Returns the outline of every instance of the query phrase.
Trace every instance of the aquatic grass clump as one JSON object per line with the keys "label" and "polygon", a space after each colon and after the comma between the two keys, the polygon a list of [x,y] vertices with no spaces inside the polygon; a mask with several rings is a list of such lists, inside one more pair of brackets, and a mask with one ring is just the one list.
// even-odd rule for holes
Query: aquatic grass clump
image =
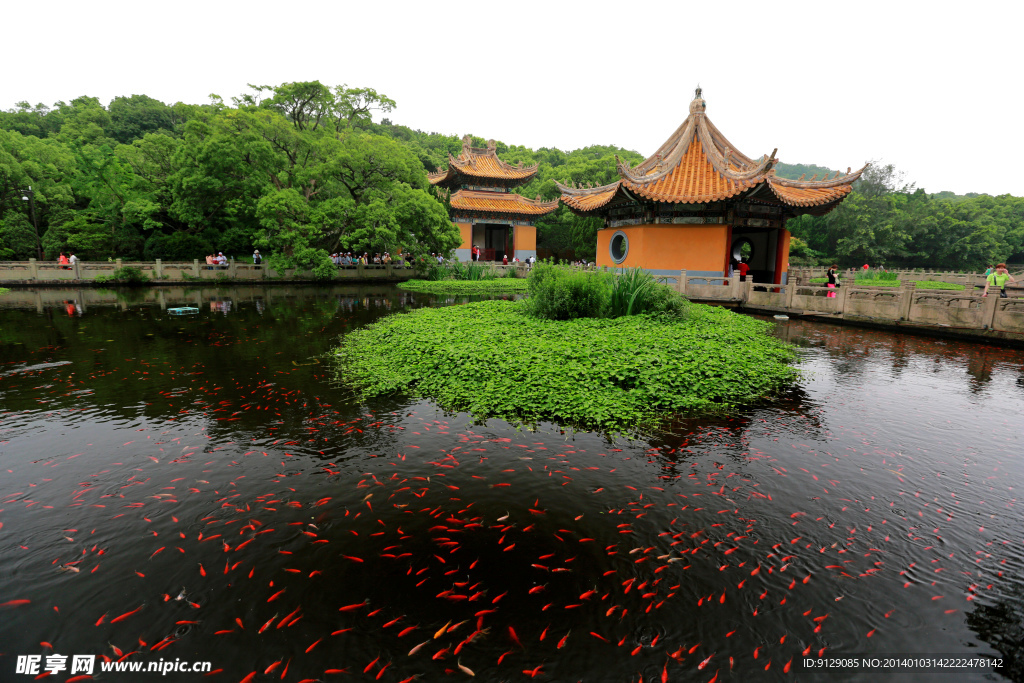
{"label": "aquatic grass clump", "polygon": [[546,263],[539,263],[531,271],[527,279],[529,297],[524,306],[524,310],[533,317],[551,320],[566,320],[602,317],[608,308],[608,301],[612,284],[607,273],[582,271]]}
{"label": "aquatic grass clump", "polygon": [[426,308],[392,316],[343,336],[335,355],[338,379],[354,387],[362,398],[401,394],[433,398],[445,410],[470,412],[478,420],[494,417],[527,424],[549,419],[567,426],[611,432],[636,432],[670,413],[715,411],[755,403],[789,386],[797,373],[788,363],[794,356],[792,348],[769,334],[772,325],[722,309],[690,303],[686,319],[663,315],[624,316],[616,318],[537,319],[528,313],[526,302],[487,301],[452,307]]}
{"label": "aquatic grass clump", "polygon": [[617,273],[601,271],[583,271],[540,262],[527,277],[529,297],[526,306],[527,312],[535,317],[553,320],[567,320],[579,318],[617,317],[650,313],[664,313],[679,316],[685,315],[687,301],[674,290],[658,281],[648,271],[641,269],[622,269]]}
{"label": "aquatic grass clump", "polygon": [[528,282],[524,279],[502,277],[497,279],[479,280],[436,280],[432,281],[415,279],[399,283],[399,288],[411,291],[430,293],[459,294],[497,294],[526,292]]}

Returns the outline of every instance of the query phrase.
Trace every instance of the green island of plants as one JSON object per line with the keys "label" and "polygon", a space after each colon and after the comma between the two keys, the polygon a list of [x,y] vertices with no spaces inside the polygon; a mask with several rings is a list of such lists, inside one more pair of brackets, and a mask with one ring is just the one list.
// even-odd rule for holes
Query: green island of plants
{"label": "green island of plants", "polygon": [[529,424],[549,419],[571,427],[609,432],[632,432],[655,425],[660,418],[680,412],[710,412],[754,403],[778,393],[796,378],[791,347],[770,335],[771,324],[714,307],[692,304],[638,270],[619,275],[574,272],[539,264],[528,279],[530,297],[522,301],[489,301],[396,314],[344,336],[335,354],[338,379],[352,386],[363,399],[401,393],[432,398],[445,410],[470,412],[478,421],[493,417]]}
{"label": "green island of plants", "polygon": [[445,294],[488,294],[517,293],[527,291],[527,280],[519,279],[503,277],[485,280],[427,280],[415,279],[397,284],[399,288],[419,292]]}
{"label": "green island of plants", "polygon": [[0,287],[0,295],[2,295],[8,292],[10,290],[5,288]]}

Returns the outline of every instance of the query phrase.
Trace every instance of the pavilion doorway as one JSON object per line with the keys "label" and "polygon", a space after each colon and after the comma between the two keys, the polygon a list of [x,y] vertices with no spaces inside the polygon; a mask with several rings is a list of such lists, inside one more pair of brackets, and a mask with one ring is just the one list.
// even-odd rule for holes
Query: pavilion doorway
{"label": "pavilion doorway", "polygon": [[511,258],[511,243],[512,227],[504,225],[484,224],[484,260],[489,261],[500,261],[507,255]]}

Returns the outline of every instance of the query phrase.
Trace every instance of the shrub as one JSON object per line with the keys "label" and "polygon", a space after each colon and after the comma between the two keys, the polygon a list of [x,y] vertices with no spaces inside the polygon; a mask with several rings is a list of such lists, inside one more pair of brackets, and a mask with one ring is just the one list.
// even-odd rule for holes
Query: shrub
{"label": "shrub", "polygon": [[109,276],[97,276],[94,281],[99,283],[110,282],[133,285],[146,284],[151,280],[140,268],[132,266],[126,266],[116,270]]}
{"label": "shrub", "polygon": [[616,317],[646,314],[667,314],[679,317],[685,316],[687,301],[671,288],[658,282],[649,272],[642,269],[624,269],[617,275],[602,272],[582,271],[540,262],[531,272],[528,278],[528,291],[530,295],[526,307],[530,314],[540,318],[560,320],[588,317]]}
{"label": "shrub", "polygon": [[602,317],[608,306],[610,284],[606,273],[578,271],[545,263],[539,263],[532,270],[527,280],[527,285],[529,296],[525,305],[529,313],[535,317],[552,320],[565,320]]}

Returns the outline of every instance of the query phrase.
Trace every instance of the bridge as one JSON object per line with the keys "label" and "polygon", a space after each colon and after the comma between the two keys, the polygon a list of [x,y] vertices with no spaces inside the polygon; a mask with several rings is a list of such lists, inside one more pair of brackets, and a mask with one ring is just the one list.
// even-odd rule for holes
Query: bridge
{"label": "bridge", "polygon": [[[900,329],[906,331],[1024,346],[1024,286],[1020,285],[1022,275],[1014,275],[1019,284],[1007,286],[1008,298],[1000,298],[998,289],[990,288],[988,297],[982,297],[985,275],[942,272],[896,271],[901,284],[897,287],[857,285],[852,276],[842,277],[839,289],[830,289],[824,284],[812,284],[810,279],[824,277],[825,269],[794,269],[789,274],[788,283],[779,285],[739,281],[738,277],[714,278],[687,275],[686,270],[665,279],[680,293],[695,302],[728,306],[744,311]],[[952,283],[964,286],[963,291],[918,288],[914,280]]]}

